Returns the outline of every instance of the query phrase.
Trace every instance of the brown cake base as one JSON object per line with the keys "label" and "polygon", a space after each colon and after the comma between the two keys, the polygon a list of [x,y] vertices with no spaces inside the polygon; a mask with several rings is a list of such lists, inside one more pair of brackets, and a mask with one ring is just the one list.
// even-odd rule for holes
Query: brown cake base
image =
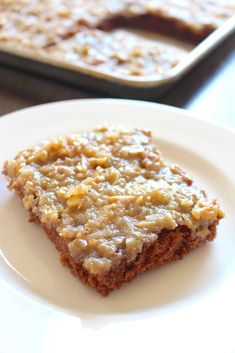
{"label": "brown cake base", "polygon": [[[56,231],[48,226],[43,226],[49,239],[53,242],[60,253],[60,259],[62,264],[70,268],[73,275],[80,278],[81,282],[95,288],[98,292],[104,296],[106,296],[115,289],[119,289],[123,283],[132,281],[137,275],[143,272],[157,268],[167,263],[181,259],[195,248],[199,247],[208,241],[212,241],[216,235],[216,227],[219,222],[214,222],[210,227],[210,234],[204,239],[192,237],[191,230],[184,226],[178,226],[174,231],[166,230],[161,231],[156,242],[150,245],[145,245],[141,253],[138,254],[135,260],[131,261],[123,260],[117,267],[113,268],[102,276],[95,276],[91,274],[83,267],[82,263],[78,263],[70,256],[67,245],[64,239],[58,235]],[[41,224],[37,216],[31,213],[30,222]]]}
{"label": "brown cake base", "polygon": [[171,18],[163,15],[160,10],[158,14],[157,10],[154,14],[145,14],[134,16],[116,15],[112,17],[106,19],[100,24],[99,28],[103,30],[108,31],[112,30],[116,28],[129,28],[140,29],[165,35],[182,40],[188,42],[196,44],[200,42],[213,32],[217,28],[213,24],[201,26],[200,31],[197,27],[197,30],[190,24],[179,20],[175,18]]}

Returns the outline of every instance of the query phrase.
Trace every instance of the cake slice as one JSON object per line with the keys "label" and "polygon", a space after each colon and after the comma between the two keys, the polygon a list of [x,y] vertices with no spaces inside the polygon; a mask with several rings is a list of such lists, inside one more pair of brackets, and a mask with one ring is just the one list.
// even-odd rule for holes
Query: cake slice
{"label": "cake slice", "polygon": [[209,200],[205,192],[197,188],[190,177],[177,166],[168,164],[162,157],[158,149],[151,141],[151,132],[122,127],[117,125],[99,127],[91,131],[52,139],[37,146],[19,152],[15,158],[6,162],[4,166],[4,172],[9,183],[9,189],[17,192],[30,214],[30,221],[39,223],[60,252],[61,262],[69,267],[74,275],[79,277],[82,282],[92,287],[105,296],[125,282],[130,281],[139,274],[183,257],[194,249],[215,238],[218,222],[224,215],[215,199]]}

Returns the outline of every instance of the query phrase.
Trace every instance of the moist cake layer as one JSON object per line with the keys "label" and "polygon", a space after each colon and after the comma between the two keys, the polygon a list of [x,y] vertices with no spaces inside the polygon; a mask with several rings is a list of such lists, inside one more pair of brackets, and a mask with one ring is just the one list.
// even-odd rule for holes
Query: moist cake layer
{"label": "moist cake layer", "polygon": [[169,0],[163,1],[151,0],[147,1],[143,0],[117,0],[113,1],[107,0],[30,0],[2,0],[0,3],[0,42],[10,46],[14,45],[20,48],[37,49],[58,42],[64,38],[70,37],[78,31],[81,25],[92,28],[112,29],[116,27],[129,26],[133,26],[138,29],[144,28],[173,36],[178,36],[183,39],[200,40],[217,28],[227,19],[235,14],[235,5],[233,0],[222,1],[218,0],[198,0],[194,1],[190,0]]}
{"label": "moist cake layer", "polygon": [[191,239],[203,243],[211,234],[211,228],[224,216],[215,199],[209,200],[204,191],[197,189],[190,177],[177,166],[168,164],[162,157],[156,146],[151,143],[151,134],[145,131],[127,128],[115,126],[102,126],[92,131],[53,139],[40,145],[20,152],[15,159],[6,162],[4,169],[9,181],[10,188],[21,194],[24,206],[46,229],[55,232],[65,245],[70,257],[90,275],[101,277],[106,276],[125,261],[135,261],[144,249],[156,245],[160,234],[165,231],[173,231],[183,227],[187,229]]}
{"label": "moist cake layer", "polygon": [[233,0],[220,1],[220,0],[163,0],[151,0],[149,1],[141,0],[126,2],[125,11],[116,14],[112,17],[105,19],[101,25],[102,28],[107,29],[116,27],[129,26],[147,29],[147,30],[154,31],[194,42],[199,42],[224,23],[229,18],[235,14],[235,4]]}
{"label": "moist cake layer", "polygon": [[142,76],[159,75],[160,80],[171,75],[171,70],[182,58],[187,53],[179,49],[163,45],[157,39],[151,47],[147,40],[139,38],[136,45],[127,30],[121,36],[114,33],[105,33],[104,29],[110,31],[118,27],[132,27],[136,29],[146,29],[153,32],[162,33],[185,40],[196,42],[200,41],[212,32],[231,16],[235,14],[235,6],[234,1],[204,0],[168,0],[164,1],[156,0],[116,0],[112,1],[108,0],[3,0],[0,3],[0,46],[14,51],[16,49],[37,59],[47,58],[53,65],[55,59],[63,66],[67,64],[72,65],[75,69],[86,66],[101,72],[118,74],[130,76]]}

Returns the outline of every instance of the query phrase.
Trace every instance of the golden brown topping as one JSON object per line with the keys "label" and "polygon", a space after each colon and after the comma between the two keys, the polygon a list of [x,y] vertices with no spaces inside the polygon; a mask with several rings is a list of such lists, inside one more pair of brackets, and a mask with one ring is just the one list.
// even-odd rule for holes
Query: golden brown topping
{"label": "golden brown topping", "polygon": [[65,197],[69,199],[70,198],[73,196],[79,196],[84,197],[88,192],[88,188],[84,185],[80,184],[78,185],[74,188],[69,189],[66,194]]}
{"label": "golden brown topping", "polygon": [[87,133],[55,138],[38,146],[20,152],[15,159],[7,162],[4,168],[10,182],[10,187],[24,192],[23,202],[26,208],[39,217],[40,221],[46,225],[55,227],[60,236],[66,239],[71,256],[77,261],[82,262],[87,270],[94,274],[101,274],[110,270],[111,266],[119,262],[124,258],[132,260],[142,251],[143,245],[157,239],[160,232],[164,229],[172,230],[183,224],[193,231],[193,236],[203,237],[207,236],[210,225],[224,216],[215,200],[209,200],[205,194],[194,186],[190,177],[185,174],[180,168],[167,164],[161,156],[157,148],[151,142],[151,135],[142,130],[125,128],[117,125],[100,127]]}

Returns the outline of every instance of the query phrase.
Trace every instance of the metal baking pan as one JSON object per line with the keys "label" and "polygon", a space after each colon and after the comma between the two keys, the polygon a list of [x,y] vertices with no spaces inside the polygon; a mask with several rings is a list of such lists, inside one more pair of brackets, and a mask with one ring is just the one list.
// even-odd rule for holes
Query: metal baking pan
{"label": "metal baking pan", "polygon": [[91,89],[110,95],[118,97],[151,100],[155,99],[161,95],[203,58],[227,37],[233,33],[235,29],[235,15],[220,27],[199,44],[194,47],[188,47],[188,52],[179,64],[171,70],[171,76],[167,78],[163,79],[156,78],[154,75],[150,77],[132,77],[125,79],[117,74],[112,74],[102,73],[93,69],[71,65],[65,62],[57,61],[52,58],[45,58],[33,53],[32,54],[22,50],[10,49],[0,45],[0,62],[3,64],[38,74],[74,85]]}

